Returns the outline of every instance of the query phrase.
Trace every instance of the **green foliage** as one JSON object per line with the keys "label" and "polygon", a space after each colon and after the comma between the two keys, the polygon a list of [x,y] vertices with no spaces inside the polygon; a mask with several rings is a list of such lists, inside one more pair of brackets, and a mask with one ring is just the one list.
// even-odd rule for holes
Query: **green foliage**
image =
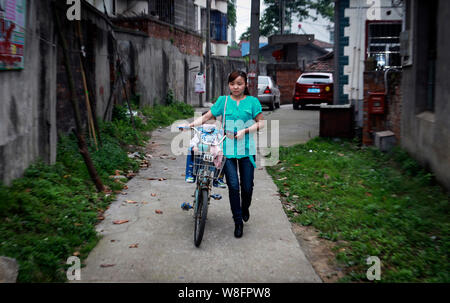
{"label": "green foliage", "polygon": [[151,107],[147,106],[142,108],[142,113],[147,119],[147,123],[148,129],[152,130],[160,126],[166,126],[170,125],[177,120],[186,118],[194,115],[194,110],[191,106],[180,102],[176,102],[169,106],[165,106],[157,105]]}
{"label": "green foliage", "polygon": [[[312,16],[310,14],[313,10],[323,17],[329,20],[333,20],[334,14],[334,5],[333,0],[294,0],[290,1],[286,1],[285,4],[286,9],[285,13],[286,21],[286,25],[290,27],[295,16],[300,21]],[[263,36],[268,37],[274,34],[280,33],[280,0],[264,0],[266,7],[260,21],[260,35]],[[250,40],[250,28],[240,36],[240,40]]]}
{"label": "green foliage", "polygon": [[28,168],[23,178],[14,181],[12,187],[0,187],[0,195],[2,199],[2,214],[0,218],[0,255],[10,256],[17,259],[20,264],[18,282],[60,282],[65,280],[63,269],[65,260],[88,242],[97,242],[98,238],[94,227],[97,222],[97,214],[100,209],[104,209],[111,200],[102,193],[96,193],[89,180],[84,179],[83,171],[70,171],[60,162],[53,166],[49,166],[40,162]]}
{"label": "green foliage", "polygon": [[121,106],[115,105],[113,109],[112,117],[112,121],[118,121],[122,120],[124,121],[128,119],[129,115],[129,111],[127,107],[125,106]]}
{"label": "green foliage", "polygon": [[232,0],[228,0],[228,4],[227,2],[228,7],[227,11],[228,27],[235,27],[236,25],[236,7]]}
{"label": "green foliage", "polygon": [[[66,278],[65,271],[68,266],[64,263],[76,250],[80,253],[79,257],[84,260],[100,239],[95,230],[95,226],[98,222],[98,215],[104,211],[116,196],[97,193],[79,151],[75,135],[66,136],[61,136],[58,146],[56,164],[50,166],[40,162],[29,167],[25,172],[23,178],[16,179],[11,186],[7,187],[0,184],[0,255],[15,258],[19,264],[18,282],[64,282]],[[93,147],[93,143],[88,140],[91,157],[103,184],[114,191],[123,189],[124,184],[109,177],[117,170],[125,172],[139,170],[139,163],[129,158],[125,146],[138,143],[143,145],[148,137],[145,133],[160,126],[167,126],[176,120],[194,116],[194,111],[191,106],[177,102],[167,106],[146,107],[135,116],[136,132],[131,126],[128,109],[119,105],[114,108],[113,120],[109,122],[98,122],[101,130],[102,146],[98,151]],[[136,135],[140,142],[135,142]]]}
{"label": "green foliage", "polygon": [[[432,184],[432,175],[424,170],[404,151],[398,148],[389,154],[384,154],[373,148],[360,148],[355,142],[347,141],[336,142],[328,139],[317,138],[305,144],[288,148],[280,147],[280,157],[281,163],[268,169],[278,187],[281,194],[290,193],[286,199],[294,205],[299,212],[295,217],[293,213],[288,214],[292,221],[305,225],[311,225],[318,229],[322,238],[340,242],[336,247],[336,258],[346,269],[348,273],[342,281],[367,281],[365,274],[368,268],[365,262],[368,256],[378,256],[382,263],[381,282],[450,282],[448,257],[449,249],[449,195],[438,186]],[[284,176],[288,179],[279,182]]]}
{"label": "green foliage", "polygon": [[171,89],[169,89],[166,96],[166,105],[170,106],[171,105],[175,102],[176,102],[175,98],[174,93]]}
{"label": "green foliage", "polygon": [[108,123],[104,123],[104,129],[106,134],[110,136],[115,136],[119,140],[120,144],[125,145],[131,145],[133,144],[142,146],[149,137],[140,131],[143,128],[141,120],[137,117],[134,117],[135,121],[136,131],[132,125],[129,117],[127,117],[126,120],[117,120],[113,122]]}

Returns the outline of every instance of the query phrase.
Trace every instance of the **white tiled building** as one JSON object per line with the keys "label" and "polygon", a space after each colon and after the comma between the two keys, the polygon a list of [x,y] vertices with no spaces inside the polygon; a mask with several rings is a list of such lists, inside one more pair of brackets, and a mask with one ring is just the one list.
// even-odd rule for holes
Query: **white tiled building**
{"label": "white tiled building", "polygon": [[[227,0],[211,0],[211,26],[212,30],[211,47],[211,51],[212,55],[217,56],[228,56],[228,49],[227,20],[227,13],[228,9]],[[197,15],[202,17],[197,19],[197,27],[198,31],[202,33],[206,33],[206,0],[195,0],[194,4],[196,5]],[[206,51],[206,41],[203,44],[203,48],[204,54]],[[220,28],[222,30],[215,30],[215,28],[218,29]]]}
{"label": "white tiled building", "polygon": [[[393,6],[391,0],[378,0],[374,1],[360,0],[350,0],[350,5],[345,10],[345,17],[349,17],[349,26],[345,27],[344,32],[345,37],[348,37],[349,45],[344,47],[344,56],[348,56],[348,64],[344,66],[343,74],[348,77],[348,84],[344,85],[343,93],[348,95],[349,100],[362,100],[364,91],[363,79],[364,65],[364,61],[371,56],[375,57],[378,64],[386,68],[402,66],[399,53],[400,49],[399,35],[401,31],[404,11],[402,6],[397,7]],[[366,4],[373,1],[372,5]]]}

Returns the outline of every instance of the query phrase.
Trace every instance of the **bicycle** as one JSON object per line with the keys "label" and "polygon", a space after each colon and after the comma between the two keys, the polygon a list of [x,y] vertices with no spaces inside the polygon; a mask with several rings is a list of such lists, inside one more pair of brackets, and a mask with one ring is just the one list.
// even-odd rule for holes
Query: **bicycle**
{"label": "bicycle", "polygon": [[[194,216],[194,243],[196,247],[199,247],[203,238],[209,204],[210,204],[211,193],[213,182],[217,180],[221,174],[226,160],[226,156],[211,153],[211,146],[220,146],[225,138],[228,136],[222,134],[222,137],[214,142],[206,142],[202,139],[198,146],[199,146],[198,150],[194,152],[193,170],[193,174],[196,178],[196,188],[194,192],[194,200],[193,204]],[[201,131],[195,127],[179,127],[179,129],[192,129],[201,136]],[[227,130],[226,134],[231,134],[235,136],[237,132],[228,132]],[[223,157],[220,162],[218,157],[222,156]]]}

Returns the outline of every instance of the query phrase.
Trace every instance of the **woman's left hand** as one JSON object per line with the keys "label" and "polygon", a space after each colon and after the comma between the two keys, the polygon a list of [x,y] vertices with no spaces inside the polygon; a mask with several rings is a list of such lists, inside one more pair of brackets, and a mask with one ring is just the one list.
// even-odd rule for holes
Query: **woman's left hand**
{"label": "woman's left hand", "polygon": [[244,138],[245,134],[245,129],[243,130],[238,131],[235,137],[235,138],[239,140]]}

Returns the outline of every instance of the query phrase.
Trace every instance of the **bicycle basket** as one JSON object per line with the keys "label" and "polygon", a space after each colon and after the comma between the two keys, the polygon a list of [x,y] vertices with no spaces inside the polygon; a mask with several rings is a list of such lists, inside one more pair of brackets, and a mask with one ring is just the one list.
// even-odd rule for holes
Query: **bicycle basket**
{"label": "bicycle basket", "polygon": [[212,179],[217,180],[221,173],[225,163],[226,159],[222,154],[215,156],[209,152],[199,151],[194,154],[194,159],[193,174],[197,177],[208,177]]}

